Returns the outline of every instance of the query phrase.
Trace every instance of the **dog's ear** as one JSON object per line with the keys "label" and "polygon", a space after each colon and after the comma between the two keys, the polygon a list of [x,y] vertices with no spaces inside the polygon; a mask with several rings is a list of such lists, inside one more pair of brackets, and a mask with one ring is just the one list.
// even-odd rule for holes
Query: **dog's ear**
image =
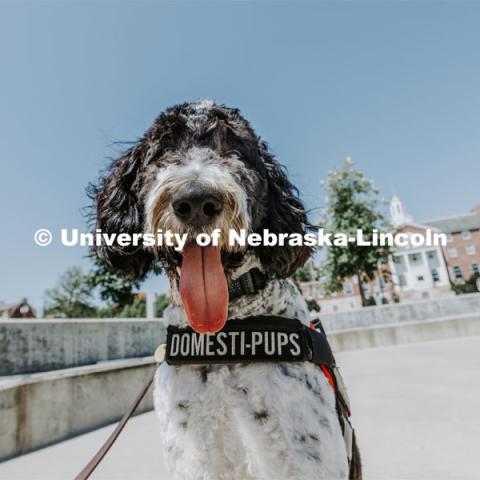
{"label": "dog's ear", "polygon": [[[143,209],[139,203],[138,194],[140,187],[139,171],[143,162],[141,145],[137,145],[113,162],[106,175],[100,179],[98,186],[90,185],[89,194],[93,201],[91,216],[95,218],[95,228],[107,234],[114,234],[127,233],[131,235],[135,233],[143,233],[144,219]],[[102,244],[93,248],[92,253],[100,258],[113,270],[133,278],[143,278],[150,268],[154,259],[154,255],[142,246],[121,246],[116,243],[109,247],[103,241]]]}
{"label": "dog's ear", "polygon": [[[262,227],[277,234],[282,233],[290,234],[295,233],[304,234],[309,226],[306,212],[298,196],[298,190],[291,184],[281,166],[269,152],[265,142],[259,142],[259,148],[266,174],[268,190],[266,215]],[[305,246],[290,246],[286,245],[275,247],[260,247],[259,253],[261,261],[268,271],[274,272],[278,277],[285,278],[292,275],[299,267],[303,266],[312,253],[312,248]]]}

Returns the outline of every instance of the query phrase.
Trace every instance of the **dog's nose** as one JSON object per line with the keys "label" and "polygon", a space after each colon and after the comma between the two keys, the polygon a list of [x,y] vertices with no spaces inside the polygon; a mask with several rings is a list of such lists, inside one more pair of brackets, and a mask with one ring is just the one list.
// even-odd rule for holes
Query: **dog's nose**
{"label": "dog's nose", "polygon": [[198,188],[193,188],[176,193],[172,201],[172,205],[175,215],[184,223],[195,226],[202,226],[210,223],[220,214],[223,209],[223,202],[220,195],[211,191]]}

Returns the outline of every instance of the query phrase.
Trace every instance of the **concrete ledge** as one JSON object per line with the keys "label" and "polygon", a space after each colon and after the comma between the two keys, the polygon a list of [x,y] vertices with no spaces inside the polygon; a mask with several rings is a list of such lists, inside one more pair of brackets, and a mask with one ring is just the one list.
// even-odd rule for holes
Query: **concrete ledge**
{"label": "concrete ledge", "polygon": [[388,324],[393,324],[403,322],[421,321],[432,320],[452,316],[458,316],[468,314],[473,314],[480,311],[480,293],[460,295],[452,297],[423,300],[412,302],[404,302],[397,304],[383,305],[368,307],[336,313],[324,314],[320,313],[319,315],[325,328],[332,331],[337,330]]}
{"label": "concrete ledge", "polygon": [[[119,420],[132,402],[149,376],[154,364],[152,357],[137,359],[132,359],[45,373],[11,377],[0,382],[0,461],[71,437]],[[152,409],[152,397],[150,392],[138,407],[137,414]]]}
{"label": "concrete ledge", "polygon": [[458,315],[432,320],[399,323],[391,325],[377,325],[369,327],[339,330],[328,333],[330,343],[334,351],[347,351],[417,342],[452,338],[457,337],[480,335],[480,312],[472,314]]}
{"label": "concrete ledge", "polygon": [[103,361],[148,356],[152,355],[155,349],[165,339],[165,328],[161,320],[129,319],[83,319],[75,320],[61,319],[55,320],[41,319],[29,320],[0,320],[0,376],[40,372],[92,364]]}
{"label": "concrete ledge", "polygon": [[[138,393],[153,368],[152,357],[112,361],[93,365],[33,374],[4,377],[0,379],[0,461],[68,438],[119,420]],[[329,332],[329,340],[335,352],[376,347],[473,335],[480,335],[480,312],[474,314],[460,315],[418,322],[406,322]],[[152,409],[152,400],[150,392],[139,407],[138,413]]]}

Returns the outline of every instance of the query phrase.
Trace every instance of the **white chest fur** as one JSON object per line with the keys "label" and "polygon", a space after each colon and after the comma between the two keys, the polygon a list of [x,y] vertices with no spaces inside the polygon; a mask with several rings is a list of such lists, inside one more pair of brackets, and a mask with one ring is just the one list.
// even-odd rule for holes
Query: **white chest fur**
{"label": "white chest fur", "polygon": [[[154,403],[163,430],[164,454],[176,479],[187,480],[291,480],[347,479],[348,468],[345,447],[335,409],[334,395],[322,371],[313,364],[286,363],[282,364],[257,363],[245,365],[203,366],[187,366],[175,367],[162,364],[155,379]],[[275,280],[270,282],[264,290],[253,296],[244,296],[231,303],[228,318],[242,318],[255,314],[281,315],[298,319],[308,325],[309,318],[305,303],[295,286],[289,280]],[[182,307],[171,307],[167,314],[166,323],[181,325],[186,323]]]}

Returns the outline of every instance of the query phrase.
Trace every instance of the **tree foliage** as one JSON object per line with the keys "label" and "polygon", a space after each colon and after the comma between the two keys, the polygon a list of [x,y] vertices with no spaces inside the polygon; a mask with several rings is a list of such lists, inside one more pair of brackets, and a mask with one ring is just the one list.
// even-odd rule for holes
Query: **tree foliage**
{"label": "tree foliage", "polygon": [[298,268],[293,275],[294,280],[295,280],[299,282],[306,282],[311,281],[313,280],[311,276],[310,270],[307,266],[303,266],[299,268]]}
{"label": "tree foliage", "polygon": [[166,308],[170,305],[171,301],[170,295],[169,295],[165,293],[162,293],[156,296],[155,305],[155,314],[157,318],[159,318],[163,317],[164,312]]}
{"label": "tree foliage", "polygon": [[473,273],[469,278],[462,283],[456,283],[450,282],[453,290],[457,295],[462,294],[475,293],[479,292],[479,284],[478,282],[479,276]]}
{"label": "tree foliage", "polygon": [[[88,274],[83,274],[80,267],[73,267],[67,270],[61,277],[58,284],[55,288],[46,291],[45,317],[70,318],[89,318],[93,317],[104,318],[145,318],[147,308],[145,295],[138,291],[140,287],[140,282],[119,275],[109,270],[105,264],[96,259],[92,268]],[[166,294],[161,294],[156,297],[155,304],[155,315],[160,318],[170,302],[170,297]],[[98,306],[98,296],[103,302]]]}
{"label": "tree foliage", "polygon": [[98,259],[94,259],[94,265],[87,278],[88,285],[93,289],[98,288],[101,299],[106,302],[111,306],[113,312],[123,310],[126,306],[130,305],[134,302],[135,296],[134,290],[138,290],[140,286],[140,282],[117,274],[111,271],[105,263]]}
{"label": "tree foliage", "polygon": [[[339,232],[344,233],[351,237],[355,237],[358,230],[362,230],[364,240],[371,240],[373,229],[384,232],[390,229],[382,210],[382,206],[378,196],[379,192],[372,180],[366,178],[363,172],[354,169],[352,161],[348,158],[342,168],[330,172],[326,183],[327,199],[323,222],[325,230],[332,233]],[[339,291],[342,287],[344,280],[353,277],[357,278],[360,286],[365,282],[374,278],[380,265],[387,263],[390,252],[390,247],[372,246],[360,246],[353,242],[349,242],[346,246],[333,246],[328,249],[325,261],[322,266],[320,273],[325,282],[325,288],[330,292]],[[360,288],[363,306],[367,304],[362,286]]]}
{"label": "tree foliage", "polygon": [[82,272],[81,268],[76,266],[68,269],[60,278],[56,287],[46,291],[45,296],[45,303],[44,316],[52,318],[87,318],[96,316],[96,309],[93,304],[92,291],[88,284],[87,278]]}
{"label": "tree foliage", "polygon": [[125,306],[119,314],[118,316],[122,318],[146,318],[146,298],[144,294],[136,294],[133,301],[131,304]]}

